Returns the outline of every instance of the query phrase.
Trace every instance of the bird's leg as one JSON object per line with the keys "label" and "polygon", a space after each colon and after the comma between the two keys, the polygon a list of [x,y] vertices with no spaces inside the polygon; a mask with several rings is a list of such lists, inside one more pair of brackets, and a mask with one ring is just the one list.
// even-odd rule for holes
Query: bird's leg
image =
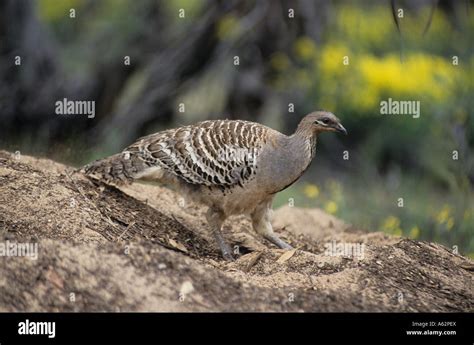
{"label": "bird's leg", "polygon": [[273,243],[277,246],[282,249],[286,249],[288,250],[293,249],[293,247],[278,237],[275,233],[270,233],[272,234],[263,235],[266,239]]}
{"label": "bird's leg", "polygon": [[221,251],[224,258],[229,261],[233,261],[234,259],[231,248],[225,241],[223,237],[221,232],[221,228],[225,218],[222,212],[213,208],[209,208],[206,217],[214,237]]}
{"label": "bird's leg", "polygon": [[279,238],[274,232],[270,220],[272,211],[271,208],[272,198],[263,202],[259,205],[257,207],[251,215],[253,228],[259,234],[277,246],[282,249],[292,249],[292,247],[284,241]]}

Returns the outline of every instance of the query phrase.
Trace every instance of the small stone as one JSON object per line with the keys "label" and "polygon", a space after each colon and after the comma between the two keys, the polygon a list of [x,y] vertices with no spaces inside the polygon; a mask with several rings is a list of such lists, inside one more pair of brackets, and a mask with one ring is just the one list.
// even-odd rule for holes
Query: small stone
{"label": "small stone", "polygon": [[180,290],[180,294],[182,295],[186,295],[194,291],[194,289],[193,285],[191,281],[185,281],[181,286]]}

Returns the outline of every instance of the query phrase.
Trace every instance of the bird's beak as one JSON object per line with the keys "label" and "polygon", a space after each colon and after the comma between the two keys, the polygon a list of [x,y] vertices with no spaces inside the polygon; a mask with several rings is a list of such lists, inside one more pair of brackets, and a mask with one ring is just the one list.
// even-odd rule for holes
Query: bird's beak
{"label": "bird's beak", "polygon": [[344,133],[346,136],[347,134],[347,130],[342,126],[343,125],[339,123],[337,127],[335,128],[337,132]]}

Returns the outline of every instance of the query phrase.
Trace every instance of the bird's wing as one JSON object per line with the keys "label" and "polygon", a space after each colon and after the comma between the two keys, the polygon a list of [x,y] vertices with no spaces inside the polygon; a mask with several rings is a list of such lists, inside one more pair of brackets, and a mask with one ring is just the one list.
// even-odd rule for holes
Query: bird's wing
{"label": "bird's wing", "polygon": [[257,166],[258,156],[267,139],[269,128],[253,122],[234,120],[217,120],[201,122],[197,124],[164,131],[140,139],[124,151],[139,153],[139,157],[145,161],[149,166],[159,166],[187,183],[212,187],[228,188],[237,185],[241,186],[254,176]]}

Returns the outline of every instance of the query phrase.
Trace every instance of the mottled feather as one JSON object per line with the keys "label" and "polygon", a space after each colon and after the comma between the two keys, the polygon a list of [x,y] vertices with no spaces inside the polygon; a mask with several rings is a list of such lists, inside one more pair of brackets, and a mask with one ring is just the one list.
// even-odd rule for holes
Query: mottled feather
{"label": "mottled feather", "polygon": [[[257,167],[258,155],[267,140],[268,127],[252,122],[237,120],[212,120],[159,132],[139,139],[123,151],[122,155],[129,155],[138,169],[133,169],[132,173],[139,173],[153,167],[159,167],[168,173],[189,184],[223,188],[226,189],[238,185],[242,186],[255,175]],[[124,168],[119,171],[127,175]]]}

